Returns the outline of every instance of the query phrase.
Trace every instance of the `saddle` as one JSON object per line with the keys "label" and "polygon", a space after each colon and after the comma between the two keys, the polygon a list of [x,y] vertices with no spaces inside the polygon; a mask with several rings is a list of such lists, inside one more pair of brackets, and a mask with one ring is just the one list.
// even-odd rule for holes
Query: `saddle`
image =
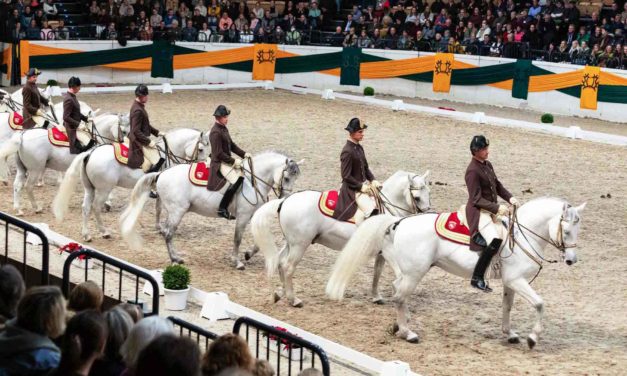
{"label": "saddle", "polygon": [[465,216],[459,214],[459,212],[454,212],[450,213],[440,213],[436,219],[435,224],[435,231],[440,237],[458,244],[469,245],[470,241],[470,232],[465,221]]}
{"label": "saddle", "polygon": [[[336,207],[339,196],[339,192],[336,190],[330,190],[328,191],[322,192],[319,201],[318,205],[320,212],[324,215],[328,217],[333,217],[334,212]],[[355,219],[351,218],[346,222],[355,223]]]}
{"label": "saddle", "polygon": [[23,128],[23,121],[24,121],[23,117],[20,113],[16,112],[11,112],[9,115],[9,119],[8,121],[10,128],[16,131],[22,130]]}
{"label": "saddle", "polygon": [[210,170],[208,164],[204,162],[197,162],[190,165],[188,176],[189,179],[192,184],[197,186],[206,187],[208,183],[209,173],[210,175]]}
{"label": "saddle", "polygon": [[48,138],[50,143],[55,146],[62,147],[69,147],[70,145],[69,139],[65,130],[56,127],[48,128]]}
{"label": "saddle", "polygon": [[121,164],[126,166],[128,163],[129,149],[128,144],[118,143],[112,143],[114,151],[114,156],[117,162]]}

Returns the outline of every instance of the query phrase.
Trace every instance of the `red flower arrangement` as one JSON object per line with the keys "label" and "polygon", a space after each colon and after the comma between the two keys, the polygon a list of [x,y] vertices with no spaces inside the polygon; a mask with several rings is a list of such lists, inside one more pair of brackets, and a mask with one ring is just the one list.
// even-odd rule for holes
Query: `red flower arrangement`
{"label": "red flower arrangement", "polygon": [[[75,252],[80,251],[84,248],[80,244],[73,242],[71,242],[59,248],[59,253],[63,255],[63,252],[71,253]],[[77,259],[84,260],[89,257],[85,255],[80,255]]]}
{"label": "red flower arrangement", "polygon": [[[283,338],[279,338],[278,336],[273,334],[263,333],[264,337],[268,336],[270,340],[277,341],[277,343],[280,339],[280,341],[283,346],[283,350],[287,351],[290,349],[297,349],[301,347],[300,345],[292,343],[287,339]],[[290,332],[285,328],[277,326],[274,326],[274,329],[299,337],[295,334]]]}

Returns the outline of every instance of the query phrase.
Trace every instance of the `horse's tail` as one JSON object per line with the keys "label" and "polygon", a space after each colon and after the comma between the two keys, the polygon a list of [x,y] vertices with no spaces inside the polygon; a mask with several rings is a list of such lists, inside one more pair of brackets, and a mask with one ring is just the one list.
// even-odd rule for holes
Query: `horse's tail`
{"label": "horse's tail", "polygon": [[21,145],[22,141],[22,132],[16,132],[9,140],[5,141],[0,150],[0,177],[5,181],[8,177],[8,173],[7,158],[11,155],[17,153]]}
{"label": "horse's tail", "polygon": [[142,240],[141,236],[137,230],[136,224],[145,204],[149,197],[150,191],[161,173],[155,172],[146,174],[141,178],[138,181],[132,191],[129,204],[120,217],[120,226],[122,238],[127,242],[132,250],[140,250],[142,247]]}
{"label": "horse's tail", "polygon": [[398,220],[398,218],[387,214],[382,214],[371,217],[362,223],[351,237],[341,252],[333,268],[331,276],[326,287],[326,293],[329,298],[335,300],[342,300],[347,285],[351,278],[364,263],[381,251],[390,226]]}
{"label": "horse's tail", "polygon": [[251,220],[251,229],[253,237],[255,243],[260,249],[264,255],[266,266],[266,272],[270,278],[278,268],[279,254],[271,229],[272,219],[278,219],[278,211],[284,200],[285,199],[275,199],[264,204],[256,211]]}
{"label": "horse's tail", "polygon": [[81,175],[85,163],[85,159],[90,155],[90,151],[86,151],[76,156],[68,168],[61,183],[58,191],[52,203],[52,210],[54,215],[57,220],[63,220],[68,211],[70,198],[72,197],[75,187]]}

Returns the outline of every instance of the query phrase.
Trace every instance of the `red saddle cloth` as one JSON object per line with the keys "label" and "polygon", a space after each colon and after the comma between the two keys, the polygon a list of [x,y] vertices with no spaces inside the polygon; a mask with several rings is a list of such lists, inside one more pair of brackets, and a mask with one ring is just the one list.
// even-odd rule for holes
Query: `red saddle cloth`
{"label": "red saddle cloth", "polygon": [[128,146],[122,143],[113,143],[114,152],[114,156],[117,162],[118,162],[123,165],[127,165],[128,161],[129,150]]}
{"label": "red saddle cloth", "polygon": [[435,222],[435,230],[438,235],[443,238],[456,243],[464,245],[468,245],[470,241],[470,233],[468,228],[460,222],[457,212],[451,213],[443,213],[439,214]]}
{"label": "red saddle cloth", "polygon": [[22,130],[23,128],[23,118],[21,114],[17,112],[11,112],[9,116],[9,126],[14,130]]}
{"label": "red saddle cloth", "polygon": [[[328,191],[322,192],[319,201],[319,205],[318,205],[320,212],[324,215],[332,218],[336,207],[339,196],[339,192],[336,190],[330,190]],[[347,221],[348,222],[355,223],[354,219],[352,218]]]}
{"label": "red saddle cloth", "polygon": [[63,147],[69,147],[69,139],[66,133],[58,128],[54,127],[48,129],[48,138],[51,144],[56,146]]}
{"label": "red saddle cloth", "polygon": [[190,166],[188,176],[191,183],[195,185],[200,186],[206,187],[208,183],[208,179],[210,171],[208,165],[204,162],[199,162],[197,163],[192,163]]}

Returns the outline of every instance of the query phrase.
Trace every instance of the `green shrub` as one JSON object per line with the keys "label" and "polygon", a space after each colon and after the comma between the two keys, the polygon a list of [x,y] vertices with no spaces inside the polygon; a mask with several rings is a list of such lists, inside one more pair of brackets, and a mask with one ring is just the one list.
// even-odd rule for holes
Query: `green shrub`
{"label": "green shrub", "polygon": [[191,280],[190,273],[189,269],[181,265],[175,264],[167,267],[164,271],[162,275],[164,288],[171,290],[183,290],[187,288]]}
{"label": "green shrub", "polygon": [[552,123],[554,122],[554,118],[552,114],[546,113],[541,116],[541,122],[544,123]]}
{"label": "green shrub", "polygon": [[374,96],[375,93],[374,88],[370,87],[365,87],[364,90],[364,95],[367,96]]}
{"label": "green shrub", "polygon": [[52,79],[51,79],[47,81],[47,86],[59,86],[58,82],[56,80]]}

